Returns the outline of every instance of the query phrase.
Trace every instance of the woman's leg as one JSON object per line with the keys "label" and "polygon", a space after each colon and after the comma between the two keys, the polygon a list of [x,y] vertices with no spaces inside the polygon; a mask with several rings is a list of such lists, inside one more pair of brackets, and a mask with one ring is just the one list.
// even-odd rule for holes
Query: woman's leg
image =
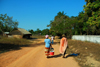
{"label": "woman's leg", "polygon": [[65,50],[63,54],[63,58],[65,58],[66,50]]}
{"label": "woman's leg", "polygon": [[53,45],[53,41],[52,39],[52,43]]}
{"label": "woman's leg", "polygon": [[48,59],[49,56],[50,48],[46,48],[45,46],[45,54]]}

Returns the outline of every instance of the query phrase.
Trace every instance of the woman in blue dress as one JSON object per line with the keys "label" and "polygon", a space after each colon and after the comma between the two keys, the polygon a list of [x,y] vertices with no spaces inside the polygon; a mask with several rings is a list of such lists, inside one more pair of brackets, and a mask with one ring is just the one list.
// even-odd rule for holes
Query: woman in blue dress
{"label": "woman in blue dress", "polygon": [[52,47],[51,44],[51,42],[49,38],[49,35],[44,36],[47,38],[44,40],[45,44],[45,54],[48,59],[50,56],[49,57],[50,47]]}

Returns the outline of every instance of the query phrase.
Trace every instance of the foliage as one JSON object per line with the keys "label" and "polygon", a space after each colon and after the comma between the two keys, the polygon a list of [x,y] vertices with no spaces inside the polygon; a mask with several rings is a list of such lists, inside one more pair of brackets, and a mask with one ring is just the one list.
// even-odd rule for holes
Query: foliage
{"label": "foliage", "polygon": [[44,35],[48,34],[49,35],[50,34],[49,29],[46,29],[40,30],[38,27],[36,31],[33,31],[32,29],[28,31],[34,35]]}
{"label": "foliage", "polygon": [[42,35],[44,35],[48,34],[49,36],[49,29],[46,29],[42,30],[41,34],[42,32]]}
{"label": "foliage", "polygon": [[84,6],[85,15],[86,14],[87,14],[89,18],[87,22],[90,26],[95,26],[96,24],[97,28],[100,24],[100,0],[86,0],[87,4],[87,5]]}
{"label": "foliage", "polygon": [[36,29],[35,34],[41,34],[41,31],[38,27],[37,30]]}
{"label": "foliage", "polygon": [[28,31],[32,34],[36,33],[32,30],[32,29]]}
{"label": "foliage", "polygon": [[2,15],[4,14],[0,14],[0,30],[2,33],[5,32],[9,32],[13,30],[15,28],[17,28],[18,24],[18,22],[16,21],[11,20],[14,18],[12,17],[7,16],[7,14]]}
{"label": "foliage", "polygon": [[50,21],[50,24],[46,26],[49,27],[50,27],[50,32],[52,32],[56,34],[56,35],[60,35],[58,34],[62,35],[63,33],[66,34],[68,35],[66,36],[77,35],[100,35],[100,31],[99,33],[100,29],[100,0],[84,0],[86,1],[86,5],[82,6],[85,8],[83,10],[85,11],[81,11],[78,16],[74,17],[75,16],[69,17],[68,16],[63,13],[65,12],[59,12],[58,11],[57,16],[55,16],[54,20]]}
{"label": "foliage", "polygon": [[[72,24],[71,20],[68,16],[63,13],[65,12],[59,12],[58,11],[57,16],[56,15],[53,21],[50,21],[50,24],[46,26],[51,27],[50,30],[50,32],[55,32],[57,35],[67,34],[67,35],[71,33],[72,31]],[[53,33],[53,34],[54,34],[55,33]]]}
{"label": "foliage", "polygon": [[66,15],[67,14],[63,12],[65,11],[59,12],[58,12],[56,16],[55,15],[54,20],[51,20],[49,25],[46,26],[51,28],[49,29],[51,30],[47,30],[50,32],[47,33],[47,32],[45,29],[41,32],[43,36],[44,34],[44,33],[54,35],[58,35],[62,36],[60,35],[65,34],[68,36],[77,35],[100,35],[100,31],[99,33],[100,29],[100,0],[84,0],[86,1],[86,5],[82,6],[84,7],[83,11],[79,12],[79,15],[77,16],[72,16],[70,17]]}

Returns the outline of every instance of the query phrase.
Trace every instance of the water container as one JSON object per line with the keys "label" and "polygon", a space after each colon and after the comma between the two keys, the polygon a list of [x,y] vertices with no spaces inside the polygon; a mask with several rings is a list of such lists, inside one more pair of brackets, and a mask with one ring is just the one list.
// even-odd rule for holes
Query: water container
{"label": "water container", "polygon": [[54,48],[50,48],[50,55],[54,55]]}

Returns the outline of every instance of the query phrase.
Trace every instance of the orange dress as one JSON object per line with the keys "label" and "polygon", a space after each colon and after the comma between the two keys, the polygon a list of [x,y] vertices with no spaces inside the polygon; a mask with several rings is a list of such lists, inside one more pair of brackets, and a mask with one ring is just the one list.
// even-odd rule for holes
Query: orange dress
{"label": "orange dress", "polygon": [[67,47],[68,41],[67,43],[67,38],[63,37],[60,41],[60,49],[59,50],[61,54],[65,54],[64,53]]}

